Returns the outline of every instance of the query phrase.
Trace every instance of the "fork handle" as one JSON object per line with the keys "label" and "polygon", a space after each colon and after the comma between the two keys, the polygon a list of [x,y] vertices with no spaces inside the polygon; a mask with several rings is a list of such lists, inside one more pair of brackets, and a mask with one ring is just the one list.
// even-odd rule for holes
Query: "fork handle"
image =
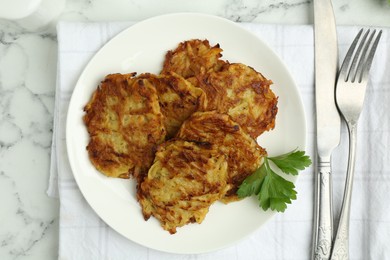
{"label": "fork handle", "polygon": [[317,166],[317,171],[315,175],[316,181],[315,201],[314,216],[314,221],[312,257],[313,260],[328,260],[330,256],[333,231],[332,199],[332,193],[331,166],[331,161],[330,157],[322,158],[324,157],[318,157]]}
{"label": "fork handle", "polygon": [[332,251],[331,260],[340,260],[349,259],[349,225],[351,202],[354,172],[356,155],[357,131],[357,124],[354,122],[347,122],[348,129],[349,133],[349,154],[347,172],[346,181],[343,199],[339,222]]}

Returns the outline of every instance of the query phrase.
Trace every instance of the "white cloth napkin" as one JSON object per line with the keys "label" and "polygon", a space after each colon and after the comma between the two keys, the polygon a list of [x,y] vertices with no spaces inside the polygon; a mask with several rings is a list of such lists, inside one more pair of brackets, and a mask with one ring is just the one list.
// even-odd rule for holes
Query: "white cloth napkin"
{"label": "white cloth napkin", "polygon": [[[133,23],[80,23],[60,22],[58,26],[58,76],[51,168],[48,195],[60,197],[60,216],[59,259],[251,259],[309,259],[311,242],[313,201],[313,166],[302,172],[296,184],[298,198],[283,214],[279,214],[249,237],[232,246],[211,253],[196,255],[178,255],[159,252],[133,243],[112,230],[94,213],[81,194],[73,177],[68,161],[65,143],[65,124],[68,104],[74,87],[79,76],[86,64],[99,49],[115,35]],[[390,259],[390,208],[388,204],[390,185],[390,51],[390,28],[385,28],[371,69],[369,86],[366,97],[365,107],[362,113],[358,130],[358,149],[352,206],[350,240],[350,259]],[[308,127],[307,152],[314,158],[315,123],[314,110],[314,68],[313,33],[312,26],[292,26],[249,24],[241,24],[247,29],[258,35],[274,49],[286,64],[296,81],[303,99],[307,117]],[[345,177],[348,141],[345,125],[343,126],[341,143],[334,153],[333,160],[334,201],[335,213],[339,213]],[[359,29],[354,27],[338,27],[340,61]]]}

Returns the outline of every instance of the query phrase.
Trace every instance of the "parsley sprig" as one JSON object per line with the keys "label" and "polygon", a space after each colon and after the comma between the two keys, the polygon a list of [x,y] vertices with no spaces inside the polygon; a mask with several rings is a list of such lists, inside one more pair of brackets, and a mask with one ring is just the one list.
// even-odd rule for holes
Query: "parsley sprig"
{"label": "parsley sprig", "polygon": [[309,156],[305,155],[304,151],[293,150],[293,151],[279,156],[271,157],[265,157],[262,166],[256,170],[253,174],[247,177],[240,186],[237,192],[238,197],[241,198],[247,197],[252,195],[256,195],[258,199],[260,207],[265,210],[269,209],[278,211],[279,212],[284,212],[287,207],[287,204],[291,204],[291,201],[296,199],[297,192],[296,192],[294,184],[276,173],[270,166],[269,160],[271,161],[283,172],[287,174],[296,175],[298,174],[298,170],[302,170],[311,165],[312,162]]}

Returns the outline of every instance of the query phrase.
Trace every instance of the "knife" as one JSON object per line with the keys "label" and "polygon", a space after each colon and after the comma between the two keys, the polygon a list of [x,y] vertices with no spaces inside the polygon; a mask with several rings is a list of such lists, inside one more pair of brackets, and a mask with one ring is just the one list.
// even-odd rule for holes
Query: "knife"
{"label": "knife", "polygon": [[314,27],[315,61],[315,93],[316,107],[317,161],[315,176],[315,196],[312,259],[329,259],[331,250],[333,231],[332,198],[331,161],[331,155],[334,148],[337,147],[340,141],[340,128],[341,120],[335,102],[335,90],[338,60],[338,54],[336,28],[335,20],[331,0],[314,0]]}

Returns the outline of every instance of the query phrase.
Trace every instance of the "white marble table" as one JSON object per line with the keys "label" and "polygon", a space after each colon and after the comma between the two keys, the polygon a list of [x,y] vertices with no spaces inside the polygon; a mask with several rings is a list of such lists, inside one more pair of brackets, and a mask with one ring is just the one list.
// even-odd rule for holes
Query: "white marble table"
{"label": "white marble table", "polygon": [[[56,259],[58,246],[58,200],[47,197],[46,192],[49,167],[56,75],[57,49],[55,25],[56,21],[43,28],[34,27],[21,21],[12,21],[0,20],[0,229],[0,259]],[[201,12],[218,15],[235,21],[246,22],[291,24],[309,24],[313,23],[312,0],[268,1],[246,0],[200,0],[196,1],[184,0],[118,0],[114,1],[100,0],[68,0],[58,19],[73,21],[102,21],[131,20],[138,21],[158,14],[187,11]],[[333,0],[338,25],[365,25],[390,26],[390,4],[385,0],[370,1],[364,0]]]}

